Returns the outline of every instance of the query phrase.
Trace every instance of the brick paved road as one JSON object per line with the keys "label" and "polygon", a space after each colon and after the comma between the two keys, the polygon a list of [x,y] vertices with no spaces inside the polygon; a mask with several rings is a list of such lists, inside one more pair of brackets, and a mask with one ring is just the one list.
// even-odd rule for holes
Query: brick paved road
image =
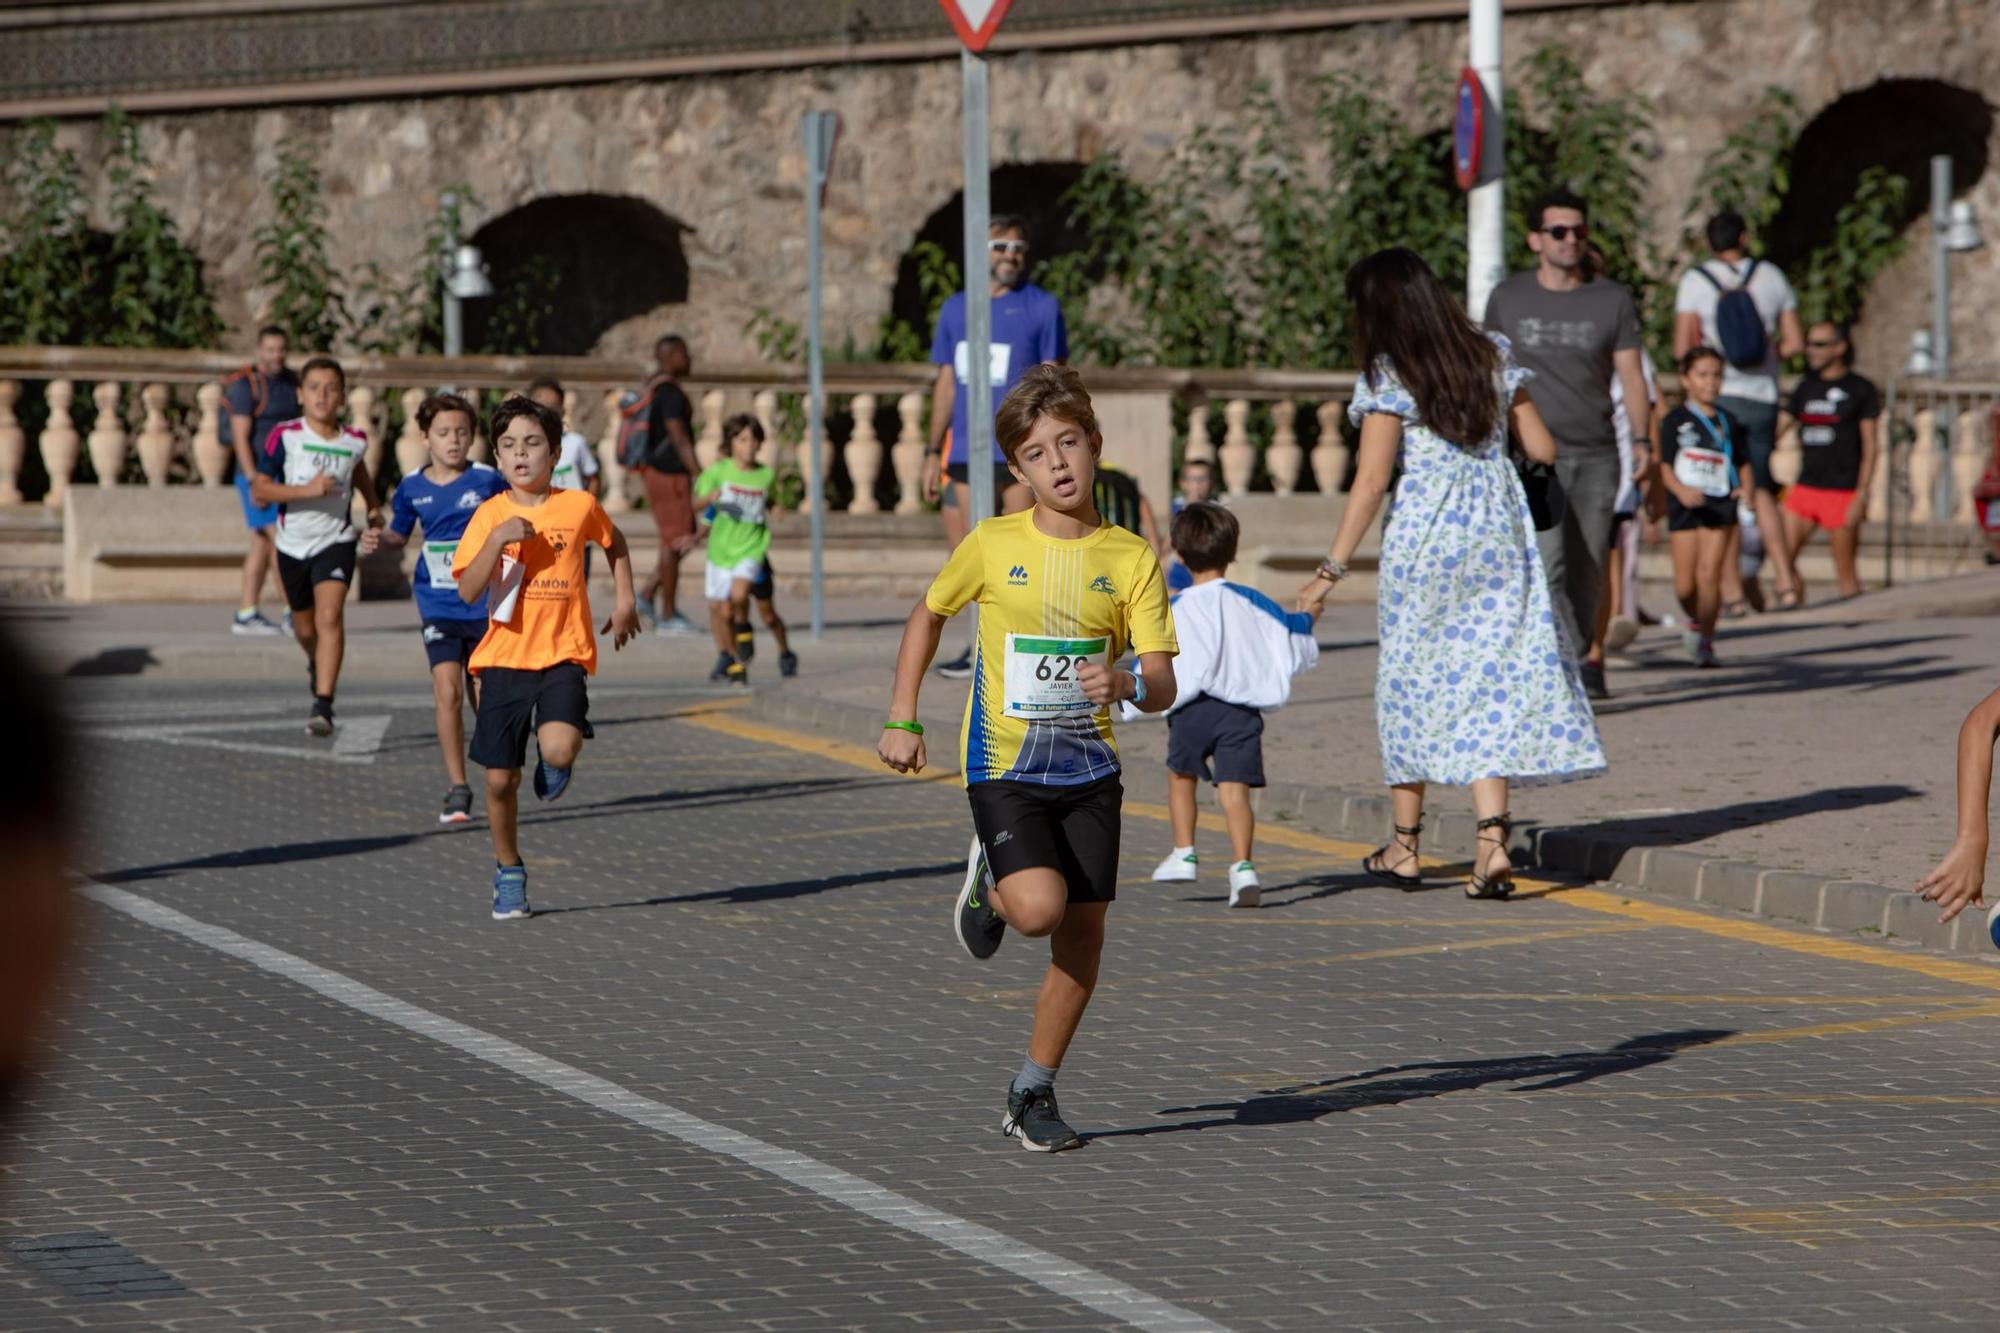
{"label": "brick paved road", "polygon": [[[1344,849],[1278,828],[1265,852],[1266,909],[1228,913],[1214,885],[1164,891],[1142,883],[1162,830],[1136,812],[1104,987],[1062,1080],[1065,1108],[1095,1139],[1084,1151],[1044,1159],[1005,1145],[993,1130],[1040,965],[1019,939],[982,970],[955,952],[946,918],[966,829],[960,793],[855,767],[838,745],[806,753],[695,710],[708,696],[606,692],[576,788],[525,829],[538,919],[504,926],[487,921],[485,829],[438,831],[427,700],[412,690],[350,693],[344,716],[391,718],[374,762],[343,764],[133,734],[271,704],[274,731],[210,731],[207,741],[292,748],[296,699],[249,690],[138,691],[130,682],[86,694],[80,714],[108,731],[89,742],[90,868],[99,878],[685,1112],[863,1178],[1230,1328],[1992,1328],[2000,1303],[1983,1269],[2000,1220],[2000,1178],[1977,1146],[2000,1101],[2000,967],[1571,892],[1500,905],[1363,887]],[[190,1293],[139,1300],[85,1300],[0,1246],[0,1328],[1118,1328],[1107,1315],[766,1173],[585,1103],[154,926],[102,909],[60,1031],[64,1053],[27,1112],[0,1204],[0,1239],[101,1232]]]}

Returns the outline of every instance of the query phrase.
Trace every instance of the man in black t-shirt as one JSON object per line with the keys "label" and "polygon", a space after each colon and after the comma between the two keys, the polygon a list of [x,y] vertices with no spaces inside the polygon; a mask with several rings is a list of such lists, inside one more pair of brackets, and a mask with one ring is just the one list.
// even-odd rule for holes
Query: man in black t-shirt
{"label": "man in black t-shirt", "polygon": [[1784,539],[1794,558],[1816,527],[1828,530],[1841,596],[1850,598],[1861,591],[1856,558],[1861,526],[1865,518],[1868,491],[1878,455],[1879,396],[1873,383],[1853,372],[1850,334],[1845,325],[1822,321],[1807,331],[1805,354],[1809,372],[1790,393],[1779,422],[1778,435],[1796,427],[1804,456],[1798,480],[1786,493],[1783,506]]}
{"label": "man in black t-shirt", "polygon": [[658,372],[648,386],[650,401],[645,461],[639,470],[659,541],[657,566],[638,593],[640,608],[657,611],[657,632],[663,635],[696,635],[703,632],[677,610],[677,586],[681,556],[696,534],[691,483],[700,470],[694,446],[692,403],[679,383],[692,369],[692,358],[685,339],[668,333],[654,345]]}

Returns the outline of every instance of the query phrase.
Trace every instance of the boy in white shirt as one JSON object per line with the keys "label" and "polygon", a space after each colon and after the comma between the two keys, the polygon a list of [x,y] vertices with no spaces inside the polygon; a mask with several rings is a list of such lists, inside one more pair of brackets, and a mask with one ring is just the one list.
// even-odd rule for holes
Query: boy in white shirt
{"label": "boy in white shirt", "polygon": [[[602,498],[602,486],[599,465],[585,436],[578,431],[564,429],[550,483],[556,487],[584,490],[594,497]],[[564,390],[560,382],[552,378],[543,378],[530,385],[527,395],[530,399],[552,409],[560,415],[564,413]]]}
{"label": "boy in white shirt", "polygon": [[1170,541],[1193,580],[1190,586],[1173,597],[1171,605],[1181,649],[1174,661],[1177,697],[1168,714],[1169,805],[1175,847],[1152,874],[1155,882],[1193,882],[1199,874],[1195,847],[1197,779],[1208,778],[1215,784],[1232,843],[1229,905],[1251,909],[1261,904],[1261,884],[1252,860],[1254,821],[1249,789],[1266,785],[1262,759],[1263,712],[1286,703],[1293,676],[1316,665],[1319,651],[1313,632],[1317,612],[1286,611],[1261,591],[1226,581],[1225,572],[1236,556],[1240,532],[1237,517],[1217,503],[1190,502],[1173,518]]}

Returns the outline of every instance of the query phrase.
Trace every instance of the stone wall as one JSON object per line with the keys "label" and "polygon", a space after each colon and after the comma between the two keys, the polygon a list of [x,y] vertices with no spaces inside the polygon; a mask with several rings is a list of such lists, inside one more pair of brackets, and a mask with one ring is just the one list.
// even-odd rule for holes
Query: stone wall
{"label": "stone wall", "polygon": [[[826,215],[826,308],[831,339],[868,337],[888,304],[899,261],[928,216],[951,200],[960,183],[956,61],[871,64],[367,103],[145,116],[142,125],[163,198],[207,264],[231,326],[240,337],[261,313],[250,244],[279,145],[304,138],[320,148],[337,259],[407,267],[447,182],[468,181],[490,217],[551,193],[638,195],[684,225],[689,299],[612,327],[596,350],[637,356],[662,327],[680,328],[710,361],[752,358],[744,321],[758,305],[803,314],[804,239],[798,113],[811,106],[839,109],[845,123]],[[1964,0],[1701,0],[1510,15],[1506,37],[1510,64],[1552,39],[1578,51],[1592,86],[1641,94],[1655,108],[1662,153],[1651,183],[1661,239],[1679,231],[1685,194],[1703,156],[1749,115],[1765,83],[1788,86],[1808,110],[1886,77],[1929,77],[1980,90],[2000,82],[2000,7]],[[1379,72],[1384,87],[1414,101],[1420,70],[1456,68],[1465,52],[1462,22],[1371,23],[1301,34],[1002,56],[992,68],[995,162],[1082,162],[1101,149],[1122,149],[1141,174],[1158,171],[1172,145],[1197,127],[1236,115],[1254,81],[1268,78],[1287,105],[1303,109],[1312,77],[1342,67]],[[1927,318],[1927,259],[1914,253],[1880,279],[1861,335],[1876,372],[1901,356],[1910,328]],[[2000,333],[1981,314],[2000,299],[2000,270],[1985,252],[1957,261],[1960,365],[2000,363]],[[2000,184],[1990,172],[1972,192],[2000,242]],[[92,128],[74,122],[63,132],[82,147]]]}

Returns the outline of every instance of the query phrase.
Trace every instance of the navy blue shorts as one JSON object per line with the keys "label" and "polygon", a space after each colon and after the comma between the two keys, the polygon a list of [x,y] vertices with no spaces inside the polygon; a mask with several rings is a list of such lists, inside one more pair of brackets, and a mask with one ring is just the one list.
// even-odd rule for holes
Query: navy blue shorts
{"label": "navy blue shorts", "polygon": [[774,574],[767,556],[762,563],[759,578],[751,584],[750,595],[754,600],[769,602],[774,599]]}
{"label": "navy blue shorts", "polygon": [[1216,783],[1228,782],[1263,788],[1265,781],[1261,744],[1264,725],[1260,710],[1201,695],[1168,715],[1167,767],[1175,773],[1201,777]]}
{"label": "navy blue shorts", "polygon": [[488,623],[485,619],[457,618],[433,618],[422,621],[421,635],[430,666],[434,668],[440,665],[466,665],[476,647],[487,631]]}

